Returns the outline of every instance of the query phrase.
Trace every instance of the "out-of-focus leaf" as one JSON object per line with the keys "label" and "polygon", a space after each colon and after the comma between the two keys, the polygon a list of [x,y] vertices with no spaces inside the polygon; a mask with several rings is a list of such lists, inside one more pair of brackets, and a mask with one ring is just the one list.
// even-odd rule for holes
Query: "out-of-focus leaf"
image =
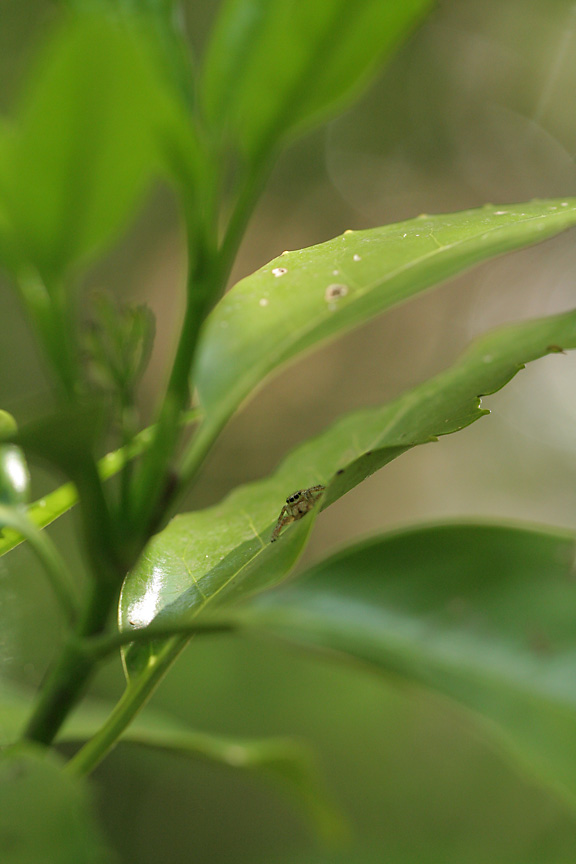
{"label": "out-of-focus leaf", "polygon": [[10,245],[9,266],[30,264],[37,268],[49,287],[72,265],[99,250],[113,240],[126,221],[151,178],[178,152],[192,158],[193,142],[181,103],[154,61],[146,32],[136,26],[127,27],[104,16],[71,16],[48,43],[25,94],[14,127],[4,131],[5,139],[0,147],[0,207],[5,218],[2,246]]}
{"label": "out-of-focus leaf", "polygon": [[[26,514],[28,518],[36,527],[41,528],[45,527],[72,508],[78,502],[78,496],[76,488],[73,483],[66,483],[47,495],[32,503],[27,509]],[[138,433],[130,443],[123,447],[109,453],[99,460],[98,467],[100,478],[106,480],[118,473],[128,461],[140,455],[148,447],[153,437],[155,427],[151,426]],[[24,541],[24,537],[17,532],[7,529],[0,534],[0,557]],[[187,424],[192,424],[197,418],[197,411],[189,411],[183,420]]]}
{"label": "out-of-focus leaf", "polygon": [[510,525],[456,523],[419,527],[376,537],[343,551],[312,568],[297,582],[255,599],[245,611],[248,622],[302,646],[359,658],[398,679],[411,681],[455,700],[486,720],[488,728],[524,766],[576,807],[576,636],[574,563],[576,535],[567,531]]}
{"label": "out-of-focus leaf", "polygon": [[220,13],[207,54],[203,91],[205,112],[212,128],[232,141],[249,161],[262,160],[277,142],[333,114],[362,89],[407,33],[431,6],[431,0],[308,0],[304,4],[289,0],[228,0]]}
{"label": "out-of-focus leaf", "polygon": [[145,304],[121,304],[110,294],[99,292],[92,297],[91,316],[84,329],[84,352],[90,376],[97,389],[101,389],[117,396],[122,404],[130,402],[133,389],[146,369],[152,350],[155,333],[155,318],[151,309]]}
{"label": "out-of-focus leaf", "polygon": [[92,812],[86,783],[78,778],[73,778],[62,770],[62,762],[53,754],[33,745],[17,745],[0,753],[0,847],[3,864],[38,864],[43,861],[52,864],[109,864],[117,859],[105,846]]}
{"label": "out-of-focus leaf", "polygon": [[192,65],[191,49],[186,37],[180,0],[62,0],[67,7],[83,13],[102,12],[124,18],[133,23],[146,24],[153,36],[153,49],[159,62],[188,104],[192,102],[195,84]]}
{"label": "out-of-focus leaf", "polygon": [[[147,710],[138,716],[124,732],[121,740],[159,749],[189,757],[206,759],[236,769],[247,771],[268,777],[287,791],[311,821],[316,831],[327,840],[341,839],[346,827],[342,814],[330,798],[311,750],[301,742],[293,738],[281,737],[258,739],[240,739],[201,732],[191,729],[183,723],[167,715]],[[82,707],[66,726],[61,735],[62,741],[85,740],[94,735],[107,718],[110,709],[88,703]]]}
{"label": "out-of-focus leaf", "polygon": [[[277,737],[262,739],[241,739],[200,732],[167,714],[147,708],[143,713],[139,714],[122,735],[122,741],[159,749],[193,758],[200,758],[267,777],[284,788],[312,821],[316,830],[328,840],[342,836],[343,819],[328,795],[312,751],[303,743],[293,738]],[[31,708],[31,698],[18,688],[4,684],[0,689],[0,747],[14,742],[25,723]],[[58,739],[60,743],[84,741],[92,737],[106,721],[114,706],[86,699],[66,723]]]}
{"label": "out-of-focus leaf", "polygon": [[[465,427],[487,413],[480,408],[480,395],[491,393],[505,385],[526,362],[560,349],[576,348],[576,312],[530,321],[491,332],[473,344],[454,366],[383,407],[364,410],[343,418],[326,432],[296,449],[270,478],[235,489],[222,503],[207,510],[179,515],[148,546],[139,564],[125,581],[120,602],[120,629],[145,626],[153,619],[164,624],[192,619],[208,606],[221,607],[279,581],[296,560],[306,541],[317,511],[338,498],[370,474],[410,448]],[[270,545],[270,536],[284,499],[295,488],[304,488],[318,484],[327,486],[323,499],[313,511],[283,533],[277,543]],[[129,673],[141,672],[148,662],[155,663],[157,646],[132,645],[126,653]]]}
{"label": "out-of-focus leaf", "polygon": [[511,250],[531,245],[576,224],[576,199],[533,202],[500,208],[492,206],[451,214],[424,216],[405,222],[364,231],[350,232],[317,246],[286,253],[237,284],[218,305],[207,322],[199,351],[195,381],[208,424],[219,428],[268,376],[296,357],[472,265]]}

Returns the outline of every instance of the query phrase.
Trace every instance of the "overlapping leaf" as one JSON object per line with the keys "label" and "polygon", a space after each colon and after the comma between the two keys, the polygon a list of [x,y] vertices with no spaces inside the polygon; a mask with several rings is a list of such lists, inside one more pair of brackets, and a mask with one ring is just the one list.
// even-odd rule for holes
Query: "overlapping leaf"
{"label": "overlapping leaf", "polygon": [[[270,535],[284,499],[294,488],[323,484],[327,487],[321,506],[325,506],[407,449],[469,425],[487,412],[480,408],[480,395],[497,391],[528,361],[558,349],[576,348],[576,311],[500,329],[478,340],[453,367],[383,407],[357,412],[342,419],[328,431],[295,450],[270,478],[237,489],[216,507],[179,516],[149,544],[139,565],[128,577],[123,588],[120,613],[121,628],[140,627],[155,619],[174,622],[195,616],[209,605],[222,607],[280,580],[294,563],[306,540],[319,506],[283,534],[278,543],[270,545]],[[140,647],[133,646],[128,653],[128,669],[140,672],[151,657]]]}
{"label": "overlapping leaf", "polygon": [[[235,286],[212,313],[205,330],[196,372],[199,395],[210,424],[217,428],[268,375],[315,344],[331,338],[465,268],[507,250],[529,245],[576,225],[576,201],[544,201],[498,209],[490,207],[455,214],[421,218],[397,225],[347,234],[326,243],[280,257]],[[68,484],[30,507],[28,515],[39,528],[48,524],[76,503],[75,489]],[[0,536],[0,555],[12,549],[22,538],[8,530]],[[344,284],[349,292],[340,296],[325,296],[328,286]],[[273,275],[278,266],[283,274]]]}
{"label": "overlapping leaf", "polygon": [[365,661],[386,673],[450,697],[482,717],[490,730],[522,764],[576,807],[576,635],[574,562],[576,535],[572,532],[505,525],[475,524],[446,524],[406,530],[371,539],[320,563],[295,583],[256,599],[246,611],[247,621],[307,648],[335,651]]}
{"label": "overlapping leaf", "polygon": [[218,305],[206,323],[194,379],[208,423],[218,428],[266,378],[302,353],[362,323],[445,279],[495,255],[533,244],[576,224],[576,199],[542,201],[504,207],[487,206],[480,209],[433,216],[424,216],[401,223],[345,234],[317,246],[286,253],[237,284]]}

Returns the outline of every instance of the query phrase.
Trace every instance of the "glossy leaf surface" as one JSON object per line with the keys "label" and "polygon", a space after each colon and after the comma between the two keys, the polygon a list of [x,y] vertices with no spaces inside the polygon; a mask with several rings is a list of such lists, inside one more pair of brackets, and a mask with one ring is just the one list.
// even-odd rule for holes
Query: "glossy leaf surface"
{"label": "glossy leaf surface", "polygon": [[205,112],[212,128],[231,141],[250,162],[262,158],[281,140],[329,116],[360,91],[405,35],[432,5],[431,0],[311,0],[301,4],[288,0],[229,0],[223,6],[208,50],[203,89]]}
{"label": "glossy leaf surface", "polygon": [[[499,389],[527,362],[557,349],[576,348],[576,312],[499,329],[475,342],[454,366],[383,407],[361,411],[343,418],[325,433],[297,448],[280,466],[274,475],[264,480],[238,488],[216,507],[178,516],[148,546],[137,568],[128,576],[122,592],[120,614],[121,629],[144,626],[157,616],[158,622],[193,617],[210,605],[221,607],[278,581],[288,572],[303,547],[317,512],[407,449],[465,427],[487,412],[481,409],[479,396]],[[285,497],[296,488],[304,488],[321,483],[327,487],[321,503],[302,519],[286,529],[274,545],[268,541]],[[133,646],[128,652],[128,669],[140,672],[155,650]]]}
{"label": "glossy leaf surface", "polygon": [[576,534],[521,526],[457,523],[422,527],[380,536],[348,549],[316,566],[295,583],[254,600],[246,615],[256,624],[301,646],[347,655],[369,663],[396,679],[406,680],[452,698],[487,721],[487,727],[523,765],[576,806],[576,637],[574,561]]}
{"label": "glossy leaf surface", "polygon": [[37,864],[44,861],[53,864],[111,864],[117,860],[105,847],[96,825],[86,785],[81,779],[71,777],[63,771],[61,760],[37,746],[19,745],[5,750],[0,755],[0,847],[3,864]]}
{"label": "glossy leaf surface", "polygon": [[208,423],[218,428],[266,378],[296,357],[473,265],[507,251],[531,245],[576,224],[576,199],[542,201],[504,207],[489,206],[475,210],[424,217],[365,231],[349,232],[317,246],[286,253],[237,284],[218,305],[207,322],[199,354],[195,382]]}

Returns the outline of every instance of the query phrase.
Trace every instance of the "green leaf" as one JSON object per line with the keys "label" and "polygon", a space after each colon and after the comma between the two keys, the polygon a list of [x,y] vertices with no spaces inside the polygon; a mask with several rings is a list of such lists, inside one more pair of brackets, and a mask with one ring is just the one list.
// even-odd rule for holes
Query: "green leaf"
{"label": "green leaf", "polygon": [[394,678],[410,681],[452,698],[484,719],[488,728],[524,766],[576,807],[576,616],[576,583],[574,579],[575,534],[566,531],[509,525],[453,523],[419,527],[377,537],[343,551],[312,568],[298,582],[254,600],[246,611],[247,621],[301,646],[347,655],[365,661]]}
{"label": "green leaf", "polygon": [[179,10],[179,0],[62,0],[69,8],[82,12],[104,12],[141,25],[144,23],[153,34],[154,50],[162,66],[188,104],[192,103],[194,95],[194,79],[190,46],[186,37],[184,22]]}
{"label": "green leaf", "polygon": [[144,29],[124,27],[104,16],[71,16],[50,40],[37,66],[19,110],[17,121],[0,148],[0,203],[9,227],[12,259],[35,266],[49,286],[58,280],[69,267],[103,248],[116,238],[151,179],[176,150],[184,152],[189,134],[181,105],[156,64]]}
{"label": "green leaf", "polygon": [[91,810],[87,786],[81,779],[69,777],[62,769],[62,764],[56,756],[36,746],[18,745],[4,751],[0,756],[0,846],[3,864],[37,864],[42,861],[57,864],[106,864],[116,859],[104,845]]}
{"label": "green leaf", "polygon": [[480,261],[538,242],[576,224],[576,199],[541,201],[499,208],[491,206],[452,214],[428,216],[365,231],[349,232],[323,244],[284,254],[237,284],[220,302],[208,320],[200,347],[195,379],[201,404],[211,427],[219,428],[268,376],[303,353]]}
{"label": "green leaf", "polygon": [[[194,758],[199,758],[225,765],[233,769],[254,773],[268,778],[284,789],[303,810],[318,833],[327,840],[341,839],[345,828],[343,816],[329,796],[312,751],[303,743],[293,738],[275,737],[260,739],[240,739],[192,730],[185,724],[161,712],[153,712],[147,709],[143,714],[139,714],[122,735],[121,740]],[[93,704],[83,705],[63,730],[60,740],[65,741],[85,740],[94,735],[107,719],[110,708]]]}
{"label": "green leaf", "polygon": [[[343,815],[338,812],[325,787],[313,753],[307,745],[293,738],[277,737],[262,739],[241,739],[200,732],[164,712],[147,708],[144,712],[140,713],[122,735],[122,741],[223,764],[235,770],[246,771],[267,777],[287,791],[312,821],[317,831],[328,839],[342,836]],[[4,683],[0,689],[0,747],[14,742],[25,723],[30,711],[31,697],[19,689]],[[59,743],[85,741],[93,736],[108,718],[114,706],[86,699],[68,720],[59,736]]]}
{"label": "green leaf", "polygon": [[[268,481],[239,488],[220,505],[203,511],[177,516],[164,531],[148,545],[137,565],[124,582],[119,609],[120,630],[142,627],[154,619],[163,624],[185,617],[189,620],[199,614],[210,602],[213,606],[227,605],[237,598],[281,581],[296,563],[309,537],[318,508],[296,524],[281,542],[271,546],[270,539],[275,520],[272,514],[281,509],[287,478],[275,476]],[[129,677],[134,677],[155,666],[157,654],[164,642],[157,641],[146,645],[134,645],[124,652],[126,670]]]}
{"label": "green leaf", "polygon": [[[504,386],[527,361],[561,349],[576,348],[576,311],[495,330],[473,344],[453,367],[417,387],[387,405],[353,413],[316,438],[295,449],[270,478],[235,489],[221,504],[206,510],[177,516],[148,546],[139,564],[125,581],[120,602],[120,629],[145,626],[153,619],[163,624],[189,621],[209,605],[221,607],[279,581],[297,559],[307,539],[318,510],[338,498],[370,474],[410,448],[465,427],[488,412],[480,408],[480,394],[488,394]],[[278,543],[271,545],[269,539],[285,497],[295,488],[305,488],[318,484],[328,487],[319,506],[282,534]],[[157,646],[143,647],[134,645],[127,652],[128,672],[134,674],[155,663]]]}
{"label": "green leaf", "polygon": [[205,113],[212,128],[222,136],[228,136],[250,162],[263,159],[280,140],[293,135],[334,113],[362,89],[407,33],[431,6],[431,0],[309,0],[305,3],[295,3],[291,0],[228,0],[221,11],[207,53],[203,91]]}

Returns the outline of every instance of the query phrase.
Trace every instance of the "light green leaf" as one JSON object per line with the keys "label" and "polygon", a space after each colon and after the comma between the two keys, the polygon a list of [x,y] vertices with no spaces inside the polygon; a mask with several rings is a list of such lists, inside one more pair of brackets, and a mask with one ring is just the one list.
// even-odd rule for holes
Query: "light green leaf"
{"label": "light green leaf", "polygon": [[[58,280],[70,266],[102,249],[117,236],[154,174],[159,174],[176,151],[194,150],[182,106],[154,60],[146,33],[135,26],[125,27],[102,15],[68,18],[47,45],[22,102],[14,128],[6,130],[0,151],[0,208],[8,225],[12,254],[8,266],[32,264],[49,286]],[[7,229],[2,231],[5,245]]]}
{"label": "light green leaf", "polygon": [[[286,737],[274,737],[262,739],[241,739],[200,732],[164,712],[147,708],[144,712],[140,713],[122,735],[122,741],[223,764],[235,770],[247,771],[269,778],[287,791],[312,821],[315,828],[322,836],[332,840],[341,836],[344,826],[342,814],[338,812],[326,789],[312,751],[302,741]],[[5,683],[0,688],[0,747],[15,741],[30,712],[31,698],[21,690]],[[86,741],[103,726],[114,706],[86,699],[68,720],[59,736],[59,743]]]}
{"label": "light green leaf", "polygon": [[220,14],[207,53],[203,91],[205,112],[212,128],[223,136],[228,136],[250,162],[262,159],[281,140],[333,114],[362,89],[407,33],[432,5],[431,0],[310,0],[305,3],[295,3],[291,0],[227,0]]}
{"label": "light green leaf", "polygon": [[[159,625],[191,620],[208,606],[221,607],[280,580],[297,558],[306,541],[317,511],[334,501],[360,481],[411,447],[463,428],[488,413],[480,408],[479,396],[499,389],[528,361],[560,349],[576,348],[576,312],[501,328],[476,341],[453,367],[410,391],[387,405],[350,414],[318,437],[295,449],[270,478],[238,488],[216,507],[177,516],[164,531],[151,541],[137,567],[125,580],[120,603],[120,629],[144,626],[154,619]],[[318,484],[327,486],[322,502],[315,509],[281,535],[278,544],[268,542],[283,501],[292,490]],[[127,651],[128,672],[139,673],[156,657],[156,646],[143,647],[134,645]]]}
{"label": "light green leaf", "polygon": [[531,245],[576,224],[576,199],[542,201],[498,208],[492,206],[451,214],[424,216],[402,223],[345,234],[320,245],[282,255],[237,284],[218,305],[207,322],[199,352],[195,381],[208,426],[219,428],[267,377],[298,356],[472,265],[511,250]]}
{"label": "light green leaf", "polygon": [[334,652],[363,660],[397,679],[407,680],[452,698],[484,719],[488,729],[529,770],[576,807],[576,630],[575,533],[560,530],[506,525],[457,523],[418,527],[374,538],[332,556],[303,575],[302,580],[254,600],[246,610],[247,622],[306,647]]}
{"label": "light green leaf", "polygon": [[69,776],[62,769],[62,762],[53,754],[33,745],[17,745],[0,753],[0,847],[3,864],[38,864],[43,861],[52,864],[109,864],[116,859],[104,845],[91,810],[87,786],[84,781]]}
{"label": "light green leaf", "polygon": [[[119,609],[120,630],[142,627],[154,620],[163,625],[175,619],[195,617],[208,605],[227,605],[237,598],[281,581],[297,562],[311,532],[318,507],[296,524],[281,542],[271,546],[270,538],[274,523],[270,514],[280,510],[283,502],[286,479],[276,476],[268,481],[239,488],[220,505],[203,511],[177,516],[163,532],[148,545],[135,569],[129,574],[123,586]],[[155,666],[157,652],[162,650],[163,640],[144,645],[134,645],[124,652],[126,670],[129,677],[134,677]]]}

